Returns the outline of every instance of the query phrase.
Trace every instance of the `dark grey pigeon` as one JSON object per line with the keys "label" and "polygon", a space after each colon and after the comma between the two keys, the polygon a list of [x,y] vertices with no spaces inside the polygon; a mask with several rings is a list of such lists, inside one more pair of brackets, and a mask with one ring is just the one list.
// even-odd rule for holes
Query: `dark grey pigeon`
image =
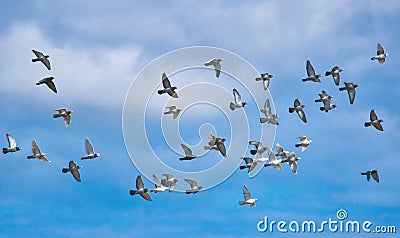
{"label": "dark grey pigeon", "polygon": [[381,122],[383,122],[383,120],[379,119],[378,118],[373,108],[370,112],[370,122],[365,122],[364,125],[365,127],[374,126],[377,130],[382,131],[384,130],[382,124],[381,126]]}
{"label": "dark grey pigeon", "polygon": [[46,84],[54,93],[57,93],[57,90],[55,85],[53,81],[54,77],[47,77],[37,82],[36,85]]}
{"label": "dark grey pigeon", "polygon": [[320,98],[315,100],[315,102],[322,102],[324,106],[319,108],[321,109],[319,110],[327,112],[332,109],[338,106],[334,105],[333,104],[332,106],[331,101],[333,97],[334,96],[329,95],[326,91],[322,90],[322,93],[319,94]]}
{"label": "dark grey pigeon", "polygon": [[232,111],[238,108],[242,108],[246,106],[247,104],[247,102],[242,102],[241,96],[240,96],[239,92],[235,89],[233,89],[234,103],[231,102],[230,104],[230,108]]}
{"label": "dark grey pigeon", "polygon": [[339,86],[340,80],[340,72],[344,71],[342,70],[344,69],[340,69],[338,66],[334,66],[331,71],[326,71],[325,76],[333,75],[332,76],[336,85]]}
{"label": "dark grey pigeon", "polygon": [[309,60],[307,60],[306,65],[306,69],[308,77],[301,80],[304,82],[309,81],[317,82],[321,82],[320,79],[321,75],[320,74],[316,74],[314,69]]}
{"label": "dark grey pigeon", "polygon": [[340,91],[347,90],[350,102],[350,104],[353,104],[355,99],[356,94],[356,90],[355,89],[359,86],[356,84],[351,83],[353,82],[344,82],[345,86],[346,87],[339,88]]}
{"label": "dark grey pigeon", "polygon": [[69,163],[69,167],[68,168],[64,168],[62,169],[62,173],[64,173],[71,172],[71,173],[76,181],[81,182],[80,174],[78,170],[83,167],[81,166],[77,166],[74,161],[70,161]]}
{"label": "dark grey pigeon", "polygon": [[305,123],[307,123],[307,121],[305,113],[303,109],[305,106],[301,104],[299,100],[297,99],[296,98],[294,102],[294,106],[292,109],[290,106],[289,111],[289,113],[293,113],[295,110],[301,120]]}
{"label": "dark grey pigeon", "polygon": [[362,172],[361,175],[366,175],[367,179],[367,181],[370,181],[370,177],[372,176],[374,180],[378,183],[379,183],[379,179],[378,172],[377,170],[368,170],[370,171]]}
{"label": "dark grey pigeon", "polygon": [[164,72],[162,75],[162,82],[164,89],[160,90],[158,90],[158,94],[162,94],[167,93],[172,97],[174,98],[178,98],[178,96],[176,92],[174,91],[178,88],[176,87],[172,87],[170,81]]}
{"label": "dark grey pigeon", "polygon": [[248,168],[246,169],[250,169],[250,168],[253,163],[253,159],[249,157],[244,157],[241,159],[245,161],[245,165],[241,165],[239,168],[242,170]]}
{"label": "dark grey pigeon", "polygon": [[185,160],[191,160],[195,158],[197,158],[197,156],[195,155],[193,155],[192,150],[190,148],[183,144],[181,144],[182,147],[185,153],[185,157],[181,158],[178,159],[182,161]]}
{"label": "dark grey pigeon", "polygon": [[41,52],[36,50],[32,50],[32,51],[36,56],[37,58],[32,59],[32,62],[36,62],[39,61],[43,63],[49,71],[51,69],[50,62],[48,59],[49,57],[49,55],[45,55]]}
{"label": "dark grey pigeon", "polygon": [[137,194],[138,194],[146,200],[151,201],[152,201],[152,199],[149,194],[147,188],[144,188],[144,184],[140,175],[138,175],[136,179],[136,189],[138,190],[130,190],[130,195],[133,196]]}
{"label": "dark grey pigeon", "polygon": [[378,42],[377,49],[377,55],[372,57],[371,56],[371,60],[378,60],[380,64],[381,64],[385,63],[386,58],[389,54],[384,52],[384,50],[383,46],[379,43]]}
{"label": "dark grey pigeon", "polygon": [[264,90],[267,90],[269,86],[271,78],[274,76],[268,73],[263,73],[262,72],[261,77],[258,77],[254,80],[259,81],[263,80],[261,81],[263,81]]}
{"label": "dark grey pigeon", "polygon": [[6,154],[10,152],[15,152],[21,150],[22,148],[17,146],[16,141],[11,135],[7,133],[6,135],[8,142],[9,147],[7,148],[3,148],[3,153]]}

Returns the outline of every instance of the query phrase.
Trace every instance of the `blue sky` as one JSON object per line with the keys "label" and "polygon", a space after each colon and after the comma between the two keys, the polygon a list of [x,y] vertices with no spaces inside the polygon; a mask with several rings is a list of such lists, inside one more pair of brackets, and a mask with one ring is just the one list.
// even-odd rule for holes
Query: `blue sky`
{"label": "blue sky", "polygon": [[[400,140],[397,130],[400,120],[399,107],[396,102],[400,90],[399,75],[400,61],[398,57],[400,33],[398,28],[400,5],[399,1],[304,1],[295,3],[289,1],[165,1],[161,3],[116,0],[112,1],[63,1],[31,1],[21,4],[14,1],[3,1],[0,17],[0,49],[3,55],[0,66],[1,117],[0,124],[2,147],[7,145],[5,134],[10,133],[24,149],[14,154],[1,155],[2,177],[0,181],[0,237],[155,237],[160,236],[189,237],[258,237],[272,235],[276,237],[309,237],[309,234],[259,233],[256,228],[257,222],[267,216],[272,220],[324,220],[335,217],[338,209],[345,209],[353,220],[369,220],[378,225],[396,225],[399,231],[400,210],[399,191],[400,181],[397,169],[400,164],[396,149]],[[277,126],[275,141],[301,156],[298,175],[293,175],[286,164],[282,172],[267,168],[251,179],[242,171],[235,171],[227,180],[215,187],[191,196],[180,193],[152,194],[153,203],[128,195],[139,172],[134,166],[125,147],[122,126],[122,114],[125,97],[135,76],[154,59],[176,49],[198,45],[218,47],[234,52],[249,62],[259,72],[269,72],[276,76],[271,81],[270,90],[281,125]],[[322,84],[302,83],[307,59],[311,61],[317,72],[321,74],[337,65],[343,68],[341,83],[351,81],[359,85],[354,105],[349,105],[347,93],[338,91],[331,77],[322,76]],[[211,120],[203,116],[192,122],[190,111],[182,117],[181,129],[184,140],[192,144],[200,143],[198,136],[199,125],[210,120],[224,134],[226,127],[217,124],[227,120],[218,110],[214,109]],[[340,106],[329,113],[320,112],[314,100],[323,89],[334,96],[334,102]],[[26,160],[33,138],[48,156],[52,163]],[[82,183],[75,182],[70,174],[62,174],[61,170],[71,159],[82,165]],[[61,107],[71,108],[74,112],[70,128],[65,128],[63,122],[52,118],[53,110]],[[309,123],[305,124],[287,110],[298,97],[305,105]],[[362,126],[372,107],[383,120],[384,132]],[[47,71],[43,65],[31,63],[33,48],[49,54],[53,70]],[[89,137],[96,151],[103,155],[94,161],[82,161],[85,137]],[[258,200],[257,207],[239,207],[237,202],[243,198],[242,190],[244,183]],[[390,55],[383,66],[369,58],[376,53],[377,42],[381,42]],[[35,82],[51,74],[60,92],[56,95],[44,86],[35,86]],[[304,153],[294,147],[298,135],[306,135],[314,141]],[[367,182],[360,172],[374,168],[379,170],[381,183]],[[167,148],[164,140],[154,136],[151,142],[153,148]],[[326,232],[313,237],[335,237],[339,234]],[[260,84],[260,91],[254,94],[257,99],[264,101]],[[165,160],[173,160],[178,154],[170,152]],[[222,83],[229,93],[234,85]],[[145,179],[146,187],[152,187],[152,181]],[[357,237],[361,234],[340,234],[344,236]],[[260,125],[250,124],[253,131]],[[251,106],[245,112],[253,111]]]}

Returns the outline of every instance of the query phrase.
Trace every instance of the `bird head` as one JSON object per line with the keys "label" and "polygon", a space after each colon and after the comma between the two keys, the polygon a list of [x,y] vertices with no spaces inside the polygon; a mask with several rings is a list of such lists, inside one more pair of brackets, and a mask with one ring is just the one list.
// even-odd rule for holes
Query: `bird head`
{"label": "bird head", "polygon": [[247,102],[242,102],[243,107],[247,105]]}

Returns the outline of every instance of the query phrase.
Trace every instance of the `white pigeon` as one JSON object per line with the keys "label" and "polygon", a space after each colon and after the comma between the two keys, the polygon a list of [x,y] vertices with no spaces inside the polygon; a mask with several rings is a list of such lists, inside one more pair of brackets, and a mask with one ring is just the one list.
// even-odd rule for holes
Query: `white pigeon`
{"label": "white pigeon", "polygon": [[365,127],[374,126],[377,130],[382,131],[384,130],[382,124],[380,124],[384,121],[382,119],[378,119],[378,118],[373,108],[370,112],[370,122],[365,122],[364,125]]}
{"label": "white pigeon", "polygon": [[162,80],[163,88],[165,89],[158,90],[158,94],[162,94],[167,93],[172,97],[174,98],[178,98],[178,95],[175,90],[178,88],[176,87],[172,87],[170,81],[165,73],[165,71],[162,75]]}
{"label": "white pigeon", "polygon": [[272,113],[272,110],[269,99],[268,98],[265,102],[264,107],[263,109],[260,109],[260,113],[261,112],[265,114],[265,118],[262,118],[261,116],[260,121],[262,123],[266,123],[275,125],[279,125],[279,122],[277,121],[278,115]]}
{"label": "white pigeon", "polygon": [[303,108],[305,108],[305,106],[301,104],[299,100],[297,99],[295,99],[294,103],[294,107],[289,107],[289,113],[293,113],[295,110],[301,120],[305,123],[307,123],[307,119],[304,111]]}
{"label": "white pigeon", "polygon": [[16,140],[9,134],[7,132],[6,136],[8,141],[8,146],[9,144],[8,148],[3,148],[3,154],[6,154],[10,152],[15,152],[21,150],[22,150],[22,148],[17,146]]}
{"label": "white pigeon", "polygon": [[176,186],[177,182],[178,184],[178,179],[177,179],[171,174],[164,174],[162,175],[166,177],[167,178],[162,179],[161,182],[162,185],[167,187],[169,188],[169,192],[173,191]]}
{"label": "white pigeon", "polygon": [[81,160],[89,159],[93,159],[98,157],[102,154],[98,153],[96,153],[95,154],[94,149],[88,137],[87,139],[86,137],[85,142],[85,148],[87,155],[88,156],[81,157]]}
{"label": "white pigeon", "polygon": [[291,152],[287,158],[282,160],[281,164],[282,163],[288,162],[289,165],[291,169],[294,174],[297,174],[298,168],[297,161],[301,159],[300,157],[296,156],[297,155],[293,152]]}
{"label": "white pigeon", "polygon": [[52,162],[48,160],[46,156],[46,153],[42,153],[40,150],[40,149],[35,140],[33,140],[32,143],[32,151],[33,155],[27,156],[27,159],[36,159],[34,158],[41,160],[45,162]]}
{"label": "white pigeon", "polygon": [[[254,158],[252,163],[248,171],[249,172],[250,172],[258,165],[263,164],[261,165],[265,164],[265,162],[269,159],[263,156],[263,154],[264,152],[261,153],[257,153],[256,156],[256,158]],[[268,148],[268,153],[270,153],[269,149]]]}
{"label": "white pigeon", "polygon": [[191,160],[195,158],[197,158],[197,156],[195,155],[193,155],[192,150],[190,148],[183,144],[181,144],[182,149],[183,148],[185,155],[186,156],[178,159],[182,161],[185,160]]}
{"label": "white pigeon", "polygon": [[138,194],[146,200],[151,201],[152,201],[152,199],[150,195],[148,193],[148,189],[144,187],[144,184],[140,175],[138,175],[136,179],[136,189],[138,190],[130,190],[130,195],[133,196],[137,194]]}
{"label": "white pigeon", "polygon": [[72,172],[71,173],[72,175],[76,181],[81,182],[81,178],[80,176],[79,169],[83,167],[81,166],[77,166],[74,161],[70,161],[69,163],[69,167],[67,168],[62,168],[62,173]]}
{"label": "white pigeon", "polygon": [[171,114],[173,115],[173,119],[176,119],[177,118],[179,114],[182,110],[173,105],[174,106],[169,106],[165,108],[170,110],[167,111],[163,113],[165,114]]}
{"label": "white pigeon", "polygon": [[321,82],[320,78],[321,76],[320,74],[316,74],[314,69],[309,60],[307,60],[306,65],[306,69],[308,77],[301,80],[304,82],[309,81],[317,82]]}
{"label": "white pigeon", "polygon": [[245,107],[247,103],[248,102],[242,102],[241,96],[240,96],[239,92],[235,89],[233,89],[234,103],[231,102],[230,104],[230,108],[232,111],[236,109]]}
{"label": "white pigeon", "polygon": [[256,205],[257,198],[253,198],[252,199],[251,194],[248,190],[245,184],[243,188],[244,201],[239,201],[239,205],[241,206],[246,204],[253,207],[253,206],[257,206]]}
{"label": "white pigeon", "polygon": [[206,66],[211,66],[211,64],[214,68],[216,72],[216,77],[219,78],[221,71],[221,63],[219,62],[223,61],[222,59],[218,58],[214,58],[204,64]]}
{"label": "white pigeon", "polygon": [[338,67],[339,66],[334,66],[331,71],[326,71],[325,76],[333,75],[332,76],[334,81],[337,86],[339,86],[340,82],[340,72],[341,72],[344,70]]}
{"label": "white pigeon", "polygon": [[312,140],[307,139],[307,137],[305,136],[299,136],[298,138],[300,141],[300,143],[296,144],[295,145],[296,148],[301,146],[302,147],[301,151],[304,152],[308,147],[312,141]]}
{"label": "white pigeon", "polygon": [[59,109],[53,110],[58,112],[59,113],[53,114],[53,118],[57,118],[61,117],[63,118],[65,122],[65,126],[68,127],[70,124],[71,119],[71,115],[73,111],[68,110],[65,108],[61,108]]}
{"label": "white pigeon", "polygon": [[162,192],[163,192],[168,189],[168,187],[163,185],[160,180],[155,176],[157,175],[153,175],[153,180],[155,184],[155,189],[150,190],[150,191],[155,193]]}
{"label": "white pigeon", "polygon": [[359,86],[356,84],[351,83],[353,82],[344,82],[345,86],[346,87],[343,87],[339,88],[340,91],[347,90],[349,98],[350,104],[353,104],[355,99],[356,94],[356,90],[355,89]]}
{"label": "white pigeon", "polygon": [[265,163],[264,166],[267,167],[272,166],[276,169],[278,170],[282,170],[282,166],[281,165],[282,159],[276,159],[275,155],[274,153],[270,153],[269,156],[269,162]]}
{"label": "white pigeon", "polygon": [[261,77],[258,77],[254,80],[259,81],[261,81],[262,79],[263,83],[264,90],[267,90],[269,86],[271,78],[274,76],[268,73],[263,73],[262,72]]}
{"label": "white pigeon", "polygon": [[384,50],[383,46],[379,43],[377,45],[377,55],[372,57],[371,56],[371,60],[378,60],[380,64],[386,63],[385,62],[386,58],[389,54],[384,52]]}
{"label": "white pigeon", "polygon": [[50,55],[45,55],[41,52],[36,50],[32,50],[33,53],[35,54],[36,58],[32,59],[32,62],[36,62],[39,61],[43,63],[49,71],[51,68],[50,61],[48,60],[49,56]]}
{"label": "white pigeon", "polygon": [[204,186],[199,186],[197,182],[193,180],[189,179],[184,179],[184,181],[186,181],[191,187],[191,189],[190,190],[186,190],[186,194],[194,194],[200,191],[203,187]]}

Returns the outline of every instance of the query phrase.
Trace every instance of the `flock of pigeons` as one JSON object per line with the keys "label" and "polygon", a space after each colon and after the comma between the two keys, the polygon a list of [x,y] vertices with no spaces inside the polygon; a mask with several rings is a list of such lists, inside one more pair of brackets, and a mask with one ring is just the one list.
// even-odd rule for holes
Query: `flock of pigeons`
{"label": "flock of pigeons", "polygon": [[[294,174],[298,173],[298,166],[297,161],[301,159],[293,152],[286,151],[278,142],[275,146],[278,152],[274,153],[271,148],[264,147],[260,141],[249,141],[249,144],[255,148],[250,150],[250,154],[255,156],[254,158],[246,157],[240,158],[246,163],[238,168],[242,169],[247,169],[248,174],[258,166],[273,167],[278,170],[282,170],[282,164],[287,163]],[[154,190],[146,188],[140,174],[136,179],[136,190],[131,189],[129,194],[133,196],[137,194],[149,201],[153,201],[148,191],[155,193],[174,190],[178,181],[172,174],[163,174],[164,178],[160,180],[156,175],[152,175],[155,186]],[[224,158],[226,155],[225,138],[216,137],[210,133],[208,145],[204,146],[204,150],[214,150],[220,153]],[[268,98],[260,111],[266,117],[260,117],[260,123],[265,123],[279,126],[278,115],[272,113],[271,105]],[[171,86],[171,82],[164,72],[162,75],[162,82],[163,88],[157,91],[159,95],[167,94],[173,98],[178,98],[177,87]],[[315,102],[324,104],[319,108],[322,111],[328,112],[337,107],[332,101],[333,97],[323,90]],[[316,74],[311,62],[307,60],[306,65],[307,77],[301,80],[304,82],[321,82],[320,78],[321,74]],[[289,107],[289,113],[296,112],[301,120],[305,123],[307,123],[306,115],[304,110],[305,106],[301,104],[300,100],[296,97],[293,107]],[[32,142],[32,155],[27,156],[27,159],[38,159],[47,162],[51,162],[47,159],[46,153],[42,153],[37,143],[34,139]],[[351,82],[344,82],[344,87],[339,88],[340,92],[346,90],[349,97],[350,104],[354,103],[356,92],[358,85]],[[245,107],[247,103],[243,101],[237,89],[233,89],[233,97],[234,101],[230,103],[229,107],[232,111]],[[70,161],[67,169],[62,167],[62,173],[66,173],[70,172],[77,182],[81,182],[79,170],[83,166],[78,166],[74,161]],[[378,118],[373,108],[370,113],[370,121],[364,123],[364,127],[374,126],[378,131],[383,131],[382,120]],[[63,118],[67,128],[70,124],[72,111],[65,108],[56,109],[53,118]],[[94,159],[101,155],[95,152],[89,138],[85,138],[85,142],[86,156],[82,156],[81,160]],[[3,154],[19,152],[22,148],[17,146],[16,140],[9,134],[6,134],[8,142],[8,148],[3,148]],[[49,55],[45,55],[41,52],[36,50],[32,50],[36,57],[31,62],[42,62],[49,71],[51,69]],[[244,201],[239,201],[239,205],[244,205],[255,206],[257,198],[253,198],[245,184],[243,188]],[[340,85],[340,73],[344,70],[336,66],[331,69],[333,70],[325,72],[325,76],[332,76],[336,86]],[[221,65],[222,59],[214,58],[204,64],[206,66],[213,66],[218,79],[221,73]],[[188,161],[198,158],[187,145],[181,144],[185,157],[178,158],[181,161]],[[203,187],[195,181],[191,179],[183,179],[190,185],[190,189],[186,190],[186,194],[194,194],[200,191]],[[382,45],[378,43],[377,50],[377,55],[371,58],[371,60],[378,60],[380,64],[384,63],[387,56]],[[46,84],[54,93],[58,93],[54,81],[54,77],[46,77],[36,83],[36,85]],[[305,136],[298,136],[299,142],[295,147],[301,147],[302,153],[308,148],[312,141]],[[263,73],[254,81],[262,81],[264,90],[268,89],[272,75],[268,73]],[[167,111],[163,114],[172,114],[174,120],[177,118],[182,110],[173,105],[166,107]],[[366,175],[368,182],[372,176],[375,181],[379,183],[378,170],[370,170],[360,174]],[[267,156],[263,155],[267,152]]]}
{"label": "flock of pigeons", "polygon": [[[36,159],[41,160],[45,162],[52,162],[47,158],[47,154],[42,152],[35,139],[34,141],[33,139],[31,147],[32,151],[32,155],[27,156],[27,159]],[[74,161],[70,161],[68,167],[69,168],[62,168],[62,173],[66,173],[70,172],[77,182],[81,182],[81,179],[79,170],[83,166],[77,166]],[[70,124],[72,111],[68,110],[64,108],[53,110],[57,112],[53,114],[53,118],[63,118],[67,128]],[[99,153],[95,153],[94,149],[89,139],[90,138],[85,138],[85,144],[86,156],[81,157],[81,160],[93,159],[99,157],[100,155]],[[7,132],[6,136],[8,141],[8,148],[3,148],[3,152],[4,154],[17,152],[23,149],[17,146],[16,140],[9,134]],[[32,50],[36,57],[37,58],[32,59],[32,62],[41,62],[49,70],[51,70],[51,67],[49,59],[49,55],[45,55],[41,52],[36,50]],[[36,83],[36,85],[46,84],[54,93],[58,93],[56,87],[53,81],[55,77],[51,77],[53,76],[44,78]]]}

